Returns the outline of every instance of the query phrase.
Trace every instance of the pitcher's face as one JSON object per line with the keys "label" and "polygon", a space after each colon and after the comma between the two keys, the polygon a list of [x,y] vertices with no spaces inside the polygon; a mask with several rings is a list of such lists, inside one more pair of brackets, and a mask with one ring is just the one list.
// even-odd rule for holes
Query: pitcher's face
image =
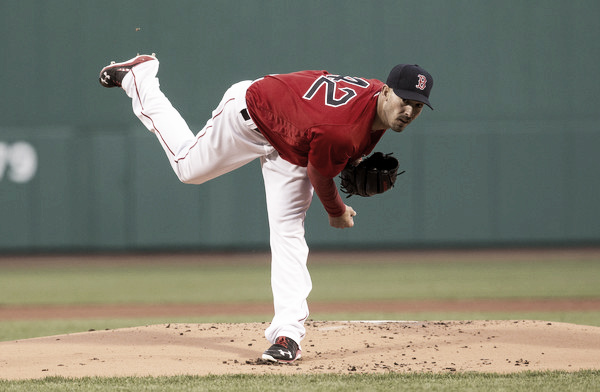
{"label": "pitcher's face", "polygon": [[391,88],[385,86],[381,93],[383,101],[382,104],[382,112],[380,115],[381,119],[389,128],[396,132],[401,132],[413,121],[419,116],[424,106],[424,103],[413,100],[406,100],[399,97],[395,94]]}

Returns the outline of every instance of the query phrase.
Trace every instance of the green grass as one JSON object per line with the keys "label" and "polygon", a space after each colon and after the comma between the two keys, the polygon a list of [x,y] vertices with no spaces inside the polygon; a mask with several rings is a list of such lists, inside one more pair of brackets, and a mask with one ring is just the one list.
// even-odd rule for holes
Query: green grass
{"label": "green grass", "polygon": [[[396,262],[370,264],[367,258],[364,264],[317,264],[309,266],[314,286],[310,301],[385,300],[503,298],[600,298],[600,260],[569,260],[501,262]],[[0,269],[0,305],[51,305],[139,303],[190,303],[271,302],[269,265],[140,265],[109,267],[83,264],[79,266],[46,266],[35,269],[13,267]]]}
{"label": "green grass", "polygon": [[563,298],[600,297],[600,260],[584,260],[580,261],[564,260],[520,262],[505,261],[500,263],[481,261],[427,262],[393,263],[369,265],[367,259],[364,264],[348,266],[317,266],[312,269],[314,288],[311,298],[315,300],[353,300],[415,299],[530,298]]}
{"label": "green grass", "polygon": [[81,266],[67,266],[43,267],[33,270],[29,268],[7,268],[1,271],[0,280],[0,297],[3,305],[29,305],[52,304],[56,305],[137,303],[141,304],[156,303],[204,303],[250,301],[270,301],[271,296],[269,271],[268,266],[254,266],[240,265],[236,266],[200,265],[157,265],[109,266],[87,265],[83,262]]}
{"label": "green grass", "polygon": [[400,374],[366,375],[306,375],[284,376],[237,375],[197,377],[191,376],[168,377],[118,378],[94,378],[70,379],[55,377],[31,381],[0,381],[0,390],[10,392],[65,391],[173,391],[240,391],[244,392],[261,391],[308,391],[312,392],[349,391],[462,391],[500,391],[515,392],[548,391],[597,391],[600,384],[600,371],[570,372],[528,372],[506,375],[473,373],[461,374]]}

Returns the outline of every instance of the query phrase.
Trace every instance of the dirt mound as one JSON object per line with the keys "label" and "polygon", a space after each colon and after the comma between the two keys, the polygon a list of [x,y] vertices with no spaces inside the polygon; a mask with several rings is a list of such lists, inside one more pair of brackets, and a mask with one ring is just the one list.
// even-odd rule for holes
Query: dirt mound
{"label": "dirt mound", "polygon": [[0,343],[0,379],[27,379],[54,376],[76,377],[95,376],[141,376],[231,374],[249,373],[256,374],[364,373],[395,372],[461,372],[466,371],[507,373],[529,370],[563,370],[600,369],[600,327],[538,321],[458,321],[424,322],[373,321],[319,322],[307,322],[307,337],[302,343],[303,358],[292,365],[267,364],[257,358],[268,345],[263,336],[265,324],[167,324],[62,335]]}

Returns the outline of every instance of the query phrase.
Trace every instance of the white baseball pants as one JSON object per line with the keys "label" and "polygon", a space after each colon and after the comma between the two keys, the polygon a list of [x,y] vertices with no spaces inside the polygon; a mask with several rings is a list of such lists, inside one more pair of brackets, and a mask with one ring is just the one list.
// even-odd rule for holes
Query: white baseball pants
{"label": "white baseball pants", "polygon": [[313,188],[307,176],[306,168],[294,165],[282,159],[277,152],[256,129],[253,121],[242,118],[241,111],[246,108],[245,92],[252,82],[248,81],[238,83],[229,88],[201,131],[194,135],[179,113],[161,91],[157,77],[159,61],[148,61],[133,68],[123,81],[123,88],[132,100],[132,107],[135,114],[149,130],[155,134],[163,148],[176,175],[184,183],[199,184],[238,168],[255,159],[260,158],[265,189],[270,231],[271,261],[271,280],[274,304],[274,318],[265,333],[267,340],[273,344],[278,336],[286,336],[300,343],[305,334],[304,322],[309,314],[307,301],[312,285],[307,267],[308,247],[305,240],[304,221],[313,196]]}

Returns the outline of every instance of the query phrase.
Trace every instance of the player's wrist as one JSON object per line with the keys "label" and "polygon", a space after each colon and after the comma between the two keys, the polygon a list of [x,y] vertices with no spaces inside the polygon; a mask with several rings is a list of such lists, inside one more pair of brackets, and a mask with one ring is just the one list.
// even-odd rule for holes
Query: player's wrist
{"label": "player's wrist", "polygon": [[346,213],[347,206],[342,202],[340,203],[342,204],[334,203],[336,204],[324,205],[324,206],[329,216],[330,217],[334,218],[338,218],[342,216]]}

